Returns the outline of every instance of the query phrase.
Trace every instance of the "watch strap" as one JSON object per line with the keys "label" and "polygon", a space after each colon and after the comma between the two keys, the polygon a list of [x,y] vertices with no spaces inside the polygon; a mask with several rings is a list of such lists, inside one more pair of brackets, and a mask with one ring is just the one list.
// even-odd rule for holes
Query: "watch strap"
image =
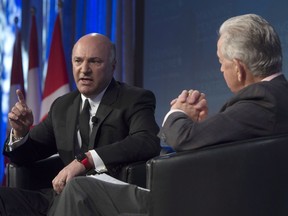
{"label": "watch strap", "polygon": [[75,158],[77,161],[83,164],[86,170],[88,170],[92,168],[92,165],[91,165],[87,156],[85,153],[82,153],[78,154]]}

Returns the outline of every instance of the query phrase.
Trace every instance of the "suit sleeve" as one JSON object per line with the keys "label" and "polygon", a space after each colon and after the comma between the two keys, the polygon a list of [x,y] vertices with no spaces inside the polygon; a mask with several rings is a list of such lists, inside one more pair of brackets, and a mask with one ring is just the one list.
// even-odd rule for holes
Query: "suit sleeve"
{"label": "suit sleeve", "polygon": [[195,149],[216,144],[240,140],[258,137],[267,135],[273,132],[275,121],[275,112],[273,111],[274,107],[273,103],[268,101],[264,98],[259,97],[255,101],[252,97],[245,100],[239,100],[229,106],[224,110],[212,116],[201,122],[197,123],[193,122],[186,114],[180,112],[176,112],[169,115],[164,125],[160,130],[159,137],[176,151],[182,151]]}

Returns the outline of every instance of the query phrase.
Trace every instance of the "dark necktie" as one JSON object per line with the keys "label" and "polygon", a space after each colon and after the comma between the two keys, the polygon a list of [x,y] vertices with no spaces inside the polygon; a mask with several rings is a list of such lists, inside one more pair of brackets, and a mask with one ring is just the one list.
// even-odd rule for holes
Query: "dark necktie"
{"label": "dark necktie", "polygon": [[81,149],[85,152],[88,150],[90,130],[90,124],[89,126],[90,116],[90,106],[88,98],[87,100],[86,98],[84,106],[81,113],[80,112],[79,121],[79,127],[82,143]]}

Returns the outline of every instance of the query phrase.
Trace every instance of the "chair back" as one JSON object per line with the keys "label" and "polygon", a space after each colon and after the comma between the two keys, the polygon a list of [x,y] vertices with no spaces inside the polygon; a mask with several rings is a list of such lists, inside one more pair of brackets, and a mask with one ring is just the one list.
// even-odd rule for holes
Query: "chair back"
{"label": "chair back", "polygon": [[280,136],[267,137],[217,145],[208,148],[185,152],[171,154],[154,158],[147,163],[148,176],[147,177],[147,185],[151,191],[151,203],[150,216],[216,216],[288,216],[288,135],[282,135]]}

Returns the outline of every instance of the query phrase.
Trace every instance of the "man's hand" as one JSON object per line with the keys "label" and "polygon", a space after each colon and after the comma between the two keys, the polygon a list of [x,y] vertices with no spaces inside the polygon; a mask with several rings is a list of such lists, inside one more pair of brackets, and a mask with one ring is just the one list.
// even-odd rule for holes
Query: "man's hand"
{"label": "man's hand", "polygon": [[207,117],[208,113],[208,109],[207,102],[205,96],[205,94],[201,93],[197,90],[192,90],[186,91],[188,90],[183,90],[179,96],[175,99],[171,101],[171,109],[179,109],[185,112],[192,120],[196,122],[204,120]]}
{"label": "man's hand", "polygon": [[17,137],[22,137],[26,135],[33,124],[34,119],[33,118],[32,110],[28,108],[27,104],[26,103],[22,92],[18,89],[16,93],[18,97],[18,101],[12,108],[8,115],[9,122],[11,126],[14,130],[14,136]]}
{"label": "man's hand", "polygon": [[64,188],[66,184],[70,179],[74,177],[82,174],[85,172],[85,168],[84,165],[83,165],[75,159],[76,160],[74,160],[60,171],[56,177],[52,180],[52,183],[54,191],[58,194],[60,194]]}

